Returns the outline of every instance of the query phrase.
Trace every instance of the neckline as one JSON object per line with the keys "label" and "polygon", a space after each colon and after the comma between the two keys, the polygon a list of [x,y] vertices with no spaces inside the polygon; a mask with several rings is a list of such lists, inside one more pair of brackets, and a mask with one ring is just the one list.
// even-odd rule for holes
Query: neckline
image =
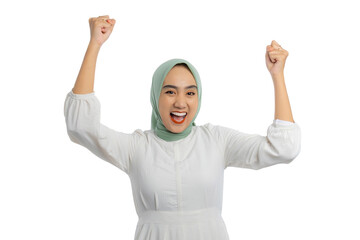
{"label": "neckline", "polygon": [[154,138],[158,141],[163,142],[161,143],[172,144],[180,143],[186,141],[187,141],[192,138],[192,137],[195,133],[195,130],[196,132],[198,126],[193,126],[189,135],[181,139],[173,141],[167,141],[159,137],[155,134],[154,130],[151,130],[151,132],[154,136]]}

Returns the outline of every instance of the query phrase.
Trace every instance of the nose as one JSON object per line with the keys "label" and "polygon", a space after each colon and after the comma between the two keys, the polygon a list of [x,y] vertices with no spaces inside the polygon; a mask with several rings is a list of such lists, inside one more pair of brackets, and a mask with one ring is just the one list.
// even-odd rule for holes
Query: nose
{"label": "nose", "polygon": [[178,94],[176,97],[174,104],[175,107],[181,109],[185,108],[186,106],[186,100],[185,96],[181,95],[183,94]]}

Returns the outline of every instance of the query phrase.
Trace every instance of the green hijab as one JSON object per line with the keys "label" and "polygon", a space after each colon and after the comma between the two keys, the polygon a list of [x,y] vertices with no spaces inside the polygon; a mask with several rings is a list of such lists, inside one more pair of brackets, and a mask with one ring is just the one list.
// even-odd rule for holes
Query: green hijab
{"label": "green hijab", "polygon": [[[193,65],[187,61],[182,59],[172,59],[165,62],[159,66],[153,74],[151,90],[151,97],[150,99],[152,107],[151,128],[157,136],[166,141],[175,141],[186,137],[191,133],[192,127],[196,125],[194,122],[199,112],[201,104],[201,100],[202,90],[201,84],[200,77],[197,71]],[[162,87],[164,80],[168,73],[175,65],[180,63],[184,63],[188,66],[192,73],[196,82],[198,90],[198,108],[196,113],[194,117],[189,125],[183,132],[177,133],[173,133],[168,130],[164,125],[161,118],[158,107],[159,103],[159,99]]]}

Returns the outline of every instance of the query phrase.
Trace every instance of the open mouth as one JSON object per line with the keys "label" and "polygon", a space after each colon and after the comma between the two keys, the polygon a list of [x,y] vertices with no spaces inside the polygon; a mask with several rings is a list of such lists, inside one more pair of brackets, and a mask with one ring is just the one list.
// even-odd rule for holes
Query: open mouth
{"label": "open mouth", "polygon": [[170,113],[170,116],[172,121],[177,124],[180,124],[184,122],[187,116],[187,113],[183,113],[174,112]]}

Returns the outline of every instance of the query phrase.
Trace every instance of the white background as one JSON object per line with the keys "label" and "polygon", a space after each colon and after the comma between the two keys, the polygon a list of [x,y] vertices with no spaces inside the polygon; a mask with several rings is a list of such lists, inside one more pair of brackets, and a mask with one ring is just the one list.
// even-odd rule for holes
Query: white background
{"label": "white background", "polygon": [[264,1],[170,1],[107,1],[7,1],[0,4],[1,35],[0,40],[1,119],[0,186],[0,239],[8,240],[17,239],[133,239],[137,220],[129,177],[112,165],[98,158],[85,148],[70,141],[66,129],[63,112],[63,106],[66,95],[73,87],[90,38],[88,18],[109,15],[117,20],[113,33],[101,49],[96,67],[95,93],[101,103],[102,123],[119,131],[130,133],[138,128],[145,130],[149,129],[151,116],[150,93],[151,77],[158,65],[171,58],[184,58],[191,62],[200,73],[203,87],[202,108],[195,122],[198,126],[210,122],[245,132],[264,135],[274,116],[274,91],[271,77],[265,65],[265,48],[274,39],[290,53],[285,66],[285,79],[294,119],[302,128],[302,151],[291,164],[278,165],[257,171],[230,167],[225,172],[223,210],[222,214],[231,239],[257,240],[270,239],[282,240],[325,239],[360,239],[359,227],[360,223],[359,190],[360,177],[359,136],[359,66],[360,44],[359,29],[360,15],[354,1]]}

